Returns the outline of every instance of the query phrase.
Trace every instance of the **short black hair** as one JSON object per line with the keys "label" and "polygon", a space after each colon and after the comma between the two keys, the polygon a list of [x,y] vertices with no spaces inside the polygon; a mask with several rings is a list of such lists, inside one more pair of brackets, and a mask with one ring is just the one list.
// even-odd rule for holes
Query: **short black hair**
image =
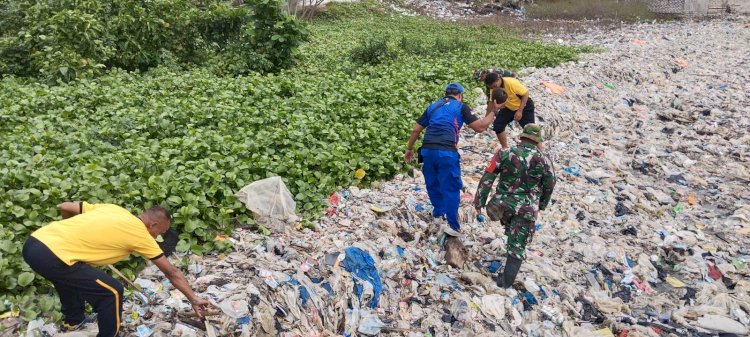
{"label": "short black hair", "polygon": [[484,82],[486,86],[489,86],[495,82],[500,78],[497,72],[491,72],[486,75],[484,79]]}
{"label": "short black hair", "polygon": [[172,218],[170,213],[168,210],[161,206],[154,206],[143,212],[150,216],[154,217],[154,219],[161,221],[167,221],[171,226]]}
{"label": "short black hair", "polygon": [[462,94],[462,92],[456,89],[451,89],[453,90],[446,90],[445,93],[446,96],[456,96],[460,94]]}
{"label": "short black hair", "polygon": [[504,103],[507,99],[507,94],[504,89],[500,88],[499,88],[492,90],[492,98],[496,103],[500,104]]}

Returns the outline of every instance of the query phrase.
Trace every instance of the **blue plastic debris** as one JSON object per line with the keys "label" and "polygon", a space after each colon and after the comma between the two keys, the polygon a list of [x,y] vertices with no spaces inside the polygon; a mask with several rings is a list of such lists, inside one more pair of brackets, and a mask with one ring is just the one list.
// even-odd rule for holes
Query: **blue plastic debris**
{"label": "blue plastic debris", "polygon": [[403,257],[405,250],[403,247],[399,246],[397,246],[397,251],[399,256]]}
{"label": "blue plastic debris", "polygon": [[321,284],[321,287],[326,290],[329,294],[330,296],[334,296],[335,294],[331,286],[328,282],[326,282]]}
{"label": "blue plastic debris", "polygon": [[576,164],[574,164],[563,168],[563,171],[574,176],[579,177],[580,175],[580,167]]}
{"label": "blue plastic debris", "polygon": [[495,274],[502,266],[502,262],[498,260],[492,260],[488,268],[488,272]]}
{"label": "blue plastic debris", "polygon": [[523,291],[519,293],[523,296],[525,302],[531,305],[535,305],[539,303],[537,301],[533,294],[527,291]]}
{"label": "blue plastic debris", "polygon": [[419,212],[424,211],[425,209],[424,205],[421,203],[419,203],[415,205],[415,210]]}
{"label": "blue plastic debris", "polygon": [[299,289],[299,295],[301,303],[303,308],[307,306],[307,303],[310,298],[310,295],[308,291],[305,286],[300,286]]}
{"label": "blue plastic debris", "polygon": [[139,325],[136,330],[136,331],[135,335],[138,337],[146,337],[150,336],[153,332],[148,326],[144,325]]}
{"label": "blue plastic debris", "polygon": [[477,217],[477,221],[481,223],[485,222],[486,220],[485,216],[483,214],[479,214]]}
{"label": "blue plastic debris", "polygon": [[243,316],[236,319],[236,324],[241,325],[250,324],[251,321],[249,316]]}
{"label": "blue plastic debris", "polygon": [[361,299],[363,291],[363,285],[359,282],[368,282],[372,285],[374,294],[370,307],[375,309],[378,305],[380,293],[382,292],[382,282],[377,270],[374,265],[374,261],[368,253],[357,247],[349,247],[344,250],[345,257],[341,264],[344,269],[356,277],[353,278],[356,295]]}
{"label": "blue plastic debris", "polygon": [[535,227],[535,231],[538,231],[542,229],[543,225],[540,223],[536,223]]}
{"label": "blue plastic debris", "polygon": [[546,300],[549,297],[547,293],[544,289],[545,288],[540,287],[539,290],[542,300]]}
{"label": "blue plastic debris", "polygon": [[290,277],[288,280],[281,282],[281,284],[286,283],[288,283],[292,285],[300,285],[299,281],[298,281],[295,279]]}

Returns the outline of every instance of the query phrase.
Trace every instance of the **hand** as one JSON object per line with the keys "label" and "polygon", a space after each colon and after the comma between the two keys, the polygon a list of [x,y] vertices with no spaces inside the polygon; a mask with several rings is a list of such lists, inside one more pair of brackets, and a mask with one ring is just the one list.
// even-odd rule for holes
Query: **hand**
{"label": "hand", "polygon": [[413,150],[409,149],[407,149],[405,153],[404,158],[405,162],[409,163],[412,162],[413,158]]}
{"label": "hand", "polygon": [[522,117],[522,108],[520,108],[515,112],[514,119],[516,121],[520,121]]}
{"label": "hand", "polygon": [[494,100],[490,100],[490,101],[487,105],[487,113],[491,112],[495,112],[495,114],[498,110],[498,107],[496,102]]}
{"label": "hand", "polygon": [[191,301],[192,307],[195,312],[197,317],[202,320],[204,313],[207,309],[209,302],[203,299],[198,298],[197,300]]}

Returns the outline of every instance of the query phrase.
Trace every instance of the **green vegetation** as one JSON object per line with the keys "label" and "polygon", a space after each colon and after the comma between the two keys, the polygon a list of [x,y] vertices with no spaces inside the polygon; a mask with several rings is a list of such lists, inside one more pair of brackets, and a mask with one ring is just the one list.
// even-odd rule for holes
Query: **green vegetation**
{"label": "green vegetation", "polygon": [[169,65],[173,67],[196,65],[206,66],[219,75],[231,75],[246,74],[252,71],[264,72],[275,71],[290,66],[295,59],[298,45],[306,39],[307,33],[300,23],[284,13],[278,0],[252,0],[240,7],[233,7],[228,2],[217,0],[203,1],[199,4],[191,0],[172,0],[150,1],[122,0],[105,1],[93,0],[63,0],[53,1],[31,0],[0,1],[0,73],[27,76],[38,76],[49,81],[93,77],[113,68],[142,71],[160,65]]}
{"label": "green vegetation", "polygon": [[[47,296],[23,296],[46,291],[48,285],[35,278],[20,257],[20,247],[27,236],[38,227],[59,218],[55,205],[66,200],[118,203],[137,213],[153,204],[162,204],[173,210],[175,227],[182,233],[178,250],[201,254],[226,248],[224,243],[212,241],[217,233],[229,233],[235,225],[253,222],[233,194],[246,184],[273,175],[281,175],[295,195],[300,211],[311,217],[318,216],[324,197],[333,190],[355,183],[354,170],[365,169],[365,183],[390,177],[403,169],[402,153],[413,122],[429,102],[439,98],[446,82],[461,81],[471,90],[470,76],[475,69],[494,65],[513,68],[528,66],[546,67],[577,58],[578,49],[524,42],[504,33],[500,27],[465,25],[392,15],[371,4],[333,6],[329,12],[309,25],[311,40],[300,47],[300,59],[294,67],[271,74],[252,74],[234,77],[217,75],[210,65],[189,67],[186,71],[162,65],[143,73],[111,69],[98,76],[49,85],[29,78],[5,77],[0,83],[0,185],[4,190],[0,197],[0,312],[15,309],[29,320],[52,305]],[[138,263],[127,260],[120,268],[131,277]],[[375,61],[363,56],[372,49],[386,48]]]}

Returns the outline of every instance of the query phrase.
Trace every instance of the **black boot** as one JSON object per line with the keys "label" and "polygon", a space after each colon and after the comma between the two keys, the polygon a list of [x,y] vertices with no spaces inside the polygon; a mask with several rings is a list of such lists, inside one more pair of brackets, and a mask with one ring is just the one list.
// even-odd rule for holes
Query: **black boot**
{"label": "black boot", "polygon": [[506,260],[506,264],[503,273],[502,278],[498,278],[497,282],[499,287],[506,288],[510,288],[513,284],[522,264],[522,260],[516,258],[509,255]]}

